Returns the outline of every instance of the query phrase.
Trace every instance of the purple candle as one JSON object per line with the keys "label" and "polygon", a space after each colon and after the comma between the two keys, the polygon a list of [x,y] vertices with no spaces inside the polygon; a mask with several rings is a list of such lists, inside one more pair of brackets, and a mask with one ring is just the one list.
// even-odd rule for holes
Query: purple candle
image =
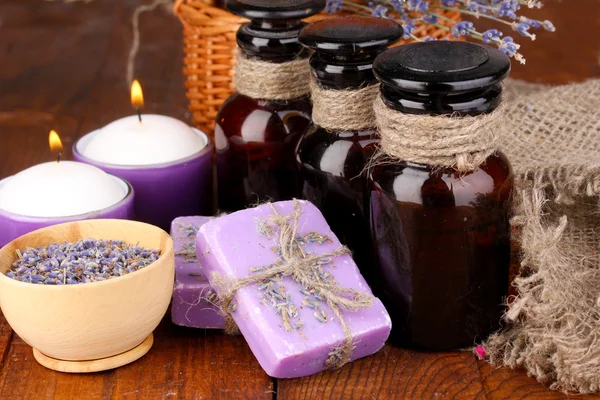
{"label": "purple candle", "polygon": [[59,136],[54,130],[48,135],[51,148],[59,154],[56,161],[36,165],[0,181],[0,247],[26,233],[51,225],[78,220],[102,218],[129,219],[133,218],[133,203],[134,193],[132,188],[126,181],[87,164],[61,160],[62,146]]}
{"label": "purple candle", "polygon": [[195,216],[177,218],[172,222],[170,234],[173,239],[175,248],[175,281],[171,313],[173,323],[183,326],[197,328],[212,328],[223,329],[225,322],[223,317],[219,312],[218,308],[214,303],[215,295],[207,279],[202,265],[198,260],[196,254],[196,238],[199,227],[210,221],[210,217]]}
{"label": "purple candle", "polygon": [[[341,245],[316,207],[306,201],[284,201],[241,211],[216,219],[201,226],[197,239],[197,253],[211,284],[226,306],[262,367],[271,377],[284,378],[306,376],[376,352],[383,346],[391,330],[390,317],[380,301],[374,297],[351,257]],[[228,295],[236,285],[240,285],[231,303],[227,306]],[[255,280],[258,275],[261,279],[258,283],[241,284],[240,278]]]}
{"label": "purple candle", "polygon": [[[118,180],[124,191],[124,195],[123,199],[113,205],[103,209],[80,214],[61,217],[38,217],[16,214],[0,209],[0,247],[25,234],[44,227],[74,221],[92,219],[120,219],[131,220],[134,216],[134,190],[127,182],[116,177],[112,177]],[[0,181],[1,186],[4,181]]]}
{"label": "purple candle", "polygon": [[[84,136],[74,144],[73,153],[75,159],[95,166],[103,170],[128,180],[136,190],[135,209],[137,220],[156,225],[167,230],[175,217],[187,215],[212,215],[212,157],[213,147],[207,135],[176,119],[161,115],[140,114],[122,118]],[[139,111],[143,106],[143,99],[140,87],[136,80],[132,86],[132,103]]]}

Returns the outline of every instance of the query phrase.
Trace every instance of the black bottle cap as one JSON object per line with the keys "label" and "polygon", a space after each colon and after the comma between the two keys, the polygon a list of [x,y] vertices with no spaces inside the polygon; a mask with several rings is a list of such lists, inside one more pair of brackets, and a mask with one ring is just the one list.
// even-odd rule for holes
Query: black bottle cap
{"label": "black bottle cap", "polygon": [[392,89],[413,92],[444,93],[469,91],[491,86],[501,82],[510,73],[510,61],[508,57],[498,50],[488,46],[473,43],[450,41],[434,41],[414,43],[388,50],[379,55],[374,63],[374,71],[378,81]]}
{"label": "black bottle cap", "polygon": [[400,112],[422,114],[447,114],[458,112],[467,115],[475,115],[492,111],[500,104],[502,91],[500,83],[510,72],[510,59],[498,50],[487,46],[468,42],[435,41],[414,43],[385,51],[377,57],[373,64],[373,69],[376,77],[381,83],[381,98],[387,106]]}
{"label": "black bottle cap", "polygon": [[390,45],[401,39],[403,35],[403,29],[397,22],[389,19],[359,16],[350,16],[322,20],[309,25],[302,29],[299,39],[302,45],[315,51],[315,53],[311,58],[311,65],[313,73],[322,86],[336,88],[349,88],[372,84],[376,82],[372,69],[372,64],[376,56]]}
{"label": "black bottle cap", "polygon": [[242,25],[237,34],[237,42],[244,53],[251,57],[273,62],[283,62],[292,60],[298,57],[305,57],[306,55],[298,41],[299,32],[305,24],[301,19],[317,14],[325,8],[326,0],[227,0],[226,7],[233,13],[251,19],[250,23]]}
{"label": "black bottle cap", "polygon": [[318,13],[324,9],[325,5],[325,1],[317,0],[227,0],[227,7],[232,13],[250,19],[265,19],[269,20],[296,19],[302,19]]}
{"label": "black bottle cap", "polygon": [[326,53],[350,55],[376,51],[382,51],[392,44],[398,41],[403,36],[403,30],[400,24],[390,19],[358,16],[331,18],[313,23],[305,27],[300,34],[300,41],[305,46],[319,52]]}

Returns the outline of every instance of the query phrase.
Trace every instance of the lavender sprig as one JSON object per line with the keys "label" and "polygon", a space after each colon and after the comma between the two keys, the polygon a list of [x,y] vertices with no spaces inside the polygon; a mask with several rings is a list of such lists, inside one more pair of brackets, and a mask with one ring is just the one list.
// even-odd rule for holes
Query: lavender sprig
{"label": "lavender sprig", "polygon": [[75,284],[102,281],[137,271],[151,264],[160,257],[160,250],[150,250],[140,246],[127,244],[122,241],[86,239],[73,243],[54,243],[47,247],[31,248],[16,251],[17,259],[6,274],[10,278],[28,283],[54,285]]}
{"label": "lavender sprig", "polygon": [[327,0],[326,12],[335,13],[343,10],[364,15],[372,15],[377,17],[397,19],[402,25],[405,32],[404,39],[410,39],[422,41],[436,40],[430,37],[419,38],[414,35],[417,22],[424,23],[449,32],[454,38],[468,37],[496,47],[505,54],[524,64],[526,59],[518,52],[520,45],[510,36],[504,36],[503,32],[497,29],[491,29],[483,32],[478,30],[472,22],[464,21],[455,21],[440,14],[440,10],[454,11],[477,18],[485,18],[510,28],[522,36],[534,41],[537,37],[532,31],[542,28],[553,33],[556,29],[551,21],[543,21],[529,18],[519,14],[522,8],[542,8],[542,2],[538,0],[389,0],[368,1],[363,0]]}

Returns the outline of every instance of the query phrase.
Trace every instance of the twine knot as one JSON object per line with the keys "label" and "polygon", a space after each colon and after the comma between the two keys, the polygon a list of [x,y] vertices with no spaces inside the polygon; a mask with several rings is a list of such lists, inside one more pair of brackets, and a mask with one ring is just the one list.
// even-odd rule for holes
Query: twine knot
{"label": "twine knot", "polygon": [[[301,286],[303,290],[318,294],[321,299],[329,306],[336,318],[340,321],[344,334],[344,342],[331,351],[325,363],[328,369],[337,369],[350,361],[350,357],[355,347],[352,341],[352,333],[343,316],[341,311],[356,311],[360,309],[372,307],[373,301],[373,296],[354,289],[341,287],[333,277],[324,278],[320,271],[321,266],[331,263],[336,257],[352,253],[346,246],[340,246],[337,250],[324,254],[313,254],[305,252],[303,248],[303,238],[297,235],[299,219],[302,213],[300,202],[294,200],[294,212],[289,215],[282,215],[273,204],[269,203],[274,213],[269,217],[268,224],[263,230],[276,236],[278,244],[275,250],[280,257],[280,261],[265,269],[259,268],[260,272],[248,277],[236,279],[227,278],[213,273],[213,287],[218,288],[221,310],[226,320],[226,333],[230,334],[237,333],[238,329],[233,320],[232,315],[236,308],[234,298],[238,290],[252,284],[263,283],[271,278],[290,277]],[[280,312],[286,331],[292,330],[289,320],[290,316],[285,312]]]}
{"label": "twine knot", "polygon": [[491,155],[497,150],[501,126],[505,115],[503,105],[490,113],[476,116],[467,116],[443,115],[437,116],[408,114],[396,111],[387,107],[379,95],[375,100],[374,107],[378,130],[381,137],[381,148],[383,153],[400,160],[429,165],[454,168],[460,172],[466,172],[476,170]]}
{"label": "twine knot", "polygon": [[235,68],[235,78],[236,88],[238,92],[246,96],[256,99],[291,100],[302,97],[309,94],[310,90],[309,83],[309,62],[307,58],[299,58],[289,62],[277,63],[263,61],[247,57],[242,51],[238,51],[237,61]]}
{"label": "twine knot", "polygon": [[312,77],[310,83],[311,96],[313,104],[312,120],[318,126],[330,131],[335,130],[340,131],[361,130],[371,128],[375,128],[376,124],[375,119],[375,115],[372,105],[379,92],[379,85],[376,84],[356,89],[339,90],[322,88],[318,83],[314,77]]}

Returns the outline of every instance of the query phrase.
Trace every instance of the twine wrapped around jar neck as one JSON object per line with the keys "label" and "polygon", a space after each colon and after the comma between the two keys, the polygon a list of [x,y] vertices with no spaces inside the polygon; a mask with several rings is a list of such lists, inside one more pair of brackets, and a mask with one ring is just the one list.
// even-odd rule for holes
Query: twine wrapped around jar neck
{"label": "twine wrapped around jar neck", "polygon": [[438,116],[409,114],[400,112],[387,107],[379,95],[374,102],[374,110],[379,134],[381,138],[381,149],[383,153],[395,159],[433,166],[440,166],[453,168],[460,172],[468,172],[477,169],[491,155],[497,150],[500,131],[505,115],[503,104],[490,113],[474,116],[468,116],[442,115]]}
{"label": "twine wrapped around jar neck", "polygon": [[296,99],[308,95],[310,91],[309,78],[309,74],[310,68],[308,59],[304,58],[296,59],[292,61],[280,63],[273,63],[249,58],[239,49],[235,71],[235,77],[236,89],[241,94],[256,99],[289,100]]}
{"label": "twine wrapped around jar neck", "polygon": [[321,88],[314,77],[311,77],[310,86],[313,109],[312,119],[316,125],[330,131],[339,131],[362,130],[376,127],[375,116],[372,105],[379,92],[379,85],[377,84],[367,86],[362,88],[341,90]]}

